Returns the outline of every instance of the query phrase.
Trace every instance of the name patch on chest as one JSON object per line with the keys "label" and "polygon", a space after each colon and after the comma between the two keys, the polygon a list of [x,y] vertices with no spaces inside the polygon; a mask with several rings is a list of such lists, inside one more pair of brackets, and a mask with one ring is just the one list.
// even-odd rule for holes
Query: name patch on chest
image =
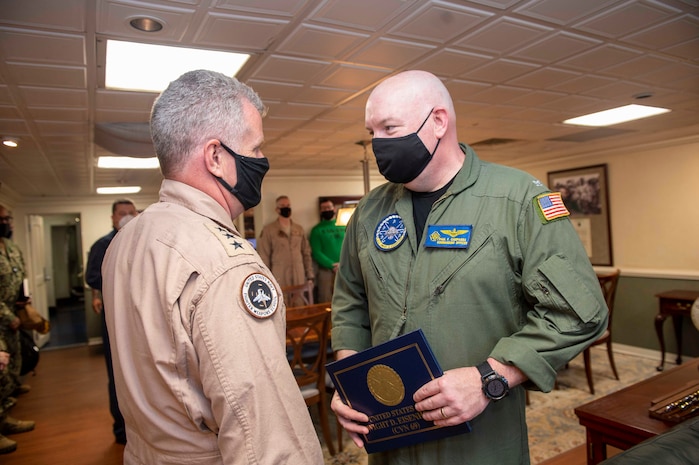
{"label": "name patch on chest", "polygon": [[465,249],[469,247],[472,233],[473,225],[428,225],[428,228],[425,243],[425,247],[457,248],[461,248]]}
{"label": "name patch on chest", "polygon": [[244,306],[249,313],[257,318],[267,318],[273,315],[277,310],[279,303],[279,297],[275,286],[271,279],[260,273],[253,273],[246,278],[241,287],[241,295]]}

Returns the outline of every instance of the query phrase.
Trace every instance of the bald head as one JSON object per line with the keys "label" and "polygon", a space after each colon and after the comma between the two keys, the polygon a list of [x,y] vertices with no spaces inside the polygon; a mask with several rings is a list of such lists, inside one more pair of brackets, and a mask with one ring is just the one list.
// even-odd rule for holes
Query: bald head
{"label": "bald head", "polygon": [[371,94],[367,106],[371,104],[372,100],[397,101],[407,110],[411,108],[416,111],[424,110],[423,113],[436,106],[441,106],[449,111],[451,117],[455,116],[451,96],[441,80],[429,72],[417,70],[412,70],[400,73],[385,80],[376,87]]}
{"label": "bald head", "polygon": [[[366,106],[365,118],[366,128],[374,139],[372,143],[376,155],[378,139],[382,139],[381,146],[391,145],[391,160],[385,163],[386,166],[415,165],[421,161],[428,162],[425,167],[406,173],[405,180],[400,182],[401,176],[388,176],[382,166],[386,157],[382,155],[379,161],[379,168],[388,180],[404,183],[409,189],[417,191],[428,191],[435,190],[446,184],[460,168],[465,157],[459,147],[455,124],[456,117],[451,96],[441,80],[431,73],[417,70],[412,70],[400,73],[385,80],[376,87],[369,96]],[[403,147],[397,152],[389,140],[409,135],[417,132],[417,135],[428,152],[429,158],[418,156],[419,160],[413,158],[414,153],[405,152]],[[409,151],[422,150],[421,146]]]}

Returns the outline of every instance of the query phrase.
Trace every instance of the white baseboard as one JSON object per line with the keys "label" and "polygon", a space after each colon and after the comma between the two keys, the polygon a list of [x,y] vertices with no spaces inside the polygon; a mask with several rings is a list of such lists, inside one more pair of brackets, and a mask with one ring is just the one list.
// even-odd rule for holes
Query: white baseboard
{"label": "white baseboard", "polygon": [[[644,348],[618,343],[613,343],[613,351],[617,353],[651,359],[659,362],[661,357],[661,352],[658,350]],[[665,359],[666,364],[669,363],[674,364],[677,354],[666,352]],[[593,348],[592,350],[606,350],[602,344]],[[683,355],[683,360],[692,360],[694,357]]]}

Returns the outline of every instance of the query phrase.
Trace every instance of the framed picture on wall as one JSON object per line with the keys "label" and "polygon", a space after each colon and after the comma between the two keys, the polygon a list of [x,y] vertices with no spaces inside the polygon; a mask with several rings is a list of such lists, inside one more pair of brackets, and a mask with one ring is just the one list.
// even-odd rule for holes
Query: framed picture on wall
{"label": "framed picture on wall", "polygon": [[551,172],[547,173],[548,177],[548,185],[551,190],[560,192],[563,201],[570,214],[570,219],[578,234],[593,265],[604,266],[613,266],[609,213],[607,170],[607,164],[596,165]]}

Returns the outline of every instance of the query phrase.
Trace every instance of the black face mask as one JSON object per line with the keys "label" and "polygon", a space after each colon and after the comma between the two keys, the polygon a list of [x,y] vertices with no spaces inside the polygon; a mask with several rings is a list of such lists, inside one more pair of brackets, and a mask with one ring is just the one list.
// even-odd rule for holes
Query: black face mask
{"label": "black face mask", "polygon": [[10,226],[10,224],[6,223],[0,223],[0,238],[4,238],[11,239],[12,233],[13,232]]}
{"label": "black face mask", "polygon": [[391,138],[372,138],[372,146],[380,173],[390,182],[399,183],[407,183],[418,177],[430,162],[439,145],[440,138],[431,154],[417,135],[432,113],[432,109],[416,132],[401,137]]}
{"label": "black face mask", "polygon": [[322,211],[320,214],[322,220],[326,220],[326,221],[330,220],[334,217],[335,213],[334,211],[330,210],[328,211]]}
{"label": "black face mask", "polygon": [[237,174],[237,182],[235,187],[231,187],[227,182],[220,177],[215,177],[228,191],[240,201],[246,211],[260,203],[261,197],[261,187],[264,176],[269,169],[269,162],[267,158],[255,158],[243,156],[235,152],[224,144],[220,144],[227,152],[233,156],[235,161]]}
{"label": "black face mask", "polygon": [[283,207],[279,209],[280,211],[280,215],[285,218],[289,218],[291,215],[291,208],[289,207]]}

